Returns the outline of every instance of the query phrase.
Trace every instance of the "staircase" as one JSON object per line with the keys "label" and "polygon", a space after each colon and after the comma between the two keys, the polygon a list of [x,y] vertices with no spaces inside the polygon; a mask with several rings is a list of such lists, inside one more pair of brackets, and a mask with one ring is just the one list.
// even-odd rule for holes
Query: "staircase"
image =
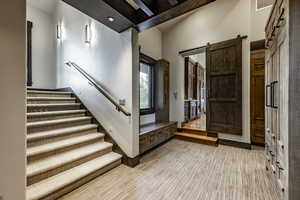
{"label": "staircase", "polygon": [[100,175],[121,164],[121,155],[112,152],[112,144],[104,141],[104,134],[98,132],[98,125],[92,123],[92,117],[87,115],[87,111],[83,107],[77,100],[71,92],[45,91],[28,90],[27,93],[27,185],[27,200],[32,200],[45,199],[49,200],[56,199],[88,182],[92,179]]}
{"label": "staircase", "polygon": [[206,131],[203,131],[191,128],[181,128],[178,133],[177,131],[175,134],[176,138],[180,139],[197,143],[204,144],[212,146],[218,146],[218,138],[209,136],[208,135]]}

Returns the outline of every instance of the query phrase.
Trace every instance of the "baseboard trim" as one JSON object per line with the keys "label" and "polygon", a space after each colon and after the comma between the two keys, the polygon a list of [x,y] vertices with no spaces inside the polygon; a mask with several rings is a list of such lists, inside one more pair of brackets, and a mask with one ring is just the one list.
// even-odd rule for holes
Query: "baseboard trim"
{"label": "baseboard trim", "polygon": [[220,139],[219,137],[219,144],[229,146],[240,148],[245,149],[251,150],[252,148],[251,149],[251,144],[247,143],[234,141],[224,139]]}
{"label": "baseboard trim", "polygon": [[68,88],[54,88],[56,89],[52,88],[54,89],[44,88],[35,88],[27,87],[27,90],[38,91],[42,90],[43,91],[68,91],[66,89]]}
{"label": "baseboard trim", "polygon": [[133,168],[139,165],[140,163],[140,156],[139,156],[132,158],[125,155],[123,155],[122,159],[122,163],[125,165]]}

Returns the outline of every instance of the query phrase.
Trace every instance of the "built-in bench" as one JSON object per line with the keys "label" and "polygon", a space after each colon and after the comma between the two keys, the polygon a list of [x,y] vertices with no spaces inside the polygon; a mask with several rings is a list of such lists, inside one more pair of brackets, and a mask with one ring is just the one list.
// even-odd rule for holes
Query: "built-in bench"
{"label": "built-in bench", "polygon": [[177,122],[167,122],[163,123],[156,123],[144,125],[140,127],[140,135],[139,139],[140,143],[140,154],[141,154],[151,149],[164,142],[168,140],[174,136],[176,131],[177,131]]}

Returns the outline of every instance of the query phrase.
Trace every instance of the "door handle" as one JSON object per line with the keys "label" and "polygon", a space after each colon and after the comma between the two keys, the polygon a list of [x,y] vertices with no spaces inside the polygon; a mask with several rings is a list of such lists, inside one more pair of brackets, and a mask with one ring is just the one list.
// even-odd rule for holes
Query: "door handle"
{"label": "door handle", "polygon": [[270,98],[270,93],[271,85],[267,85],[266,88],[266,107],[271,107],[271,104],[269,104],[270,100],[269,96]]}
{"label": "door handle", "polygon": [[[273,93],[272,91],[273,95],[272,108],[278,109],[279,106],[277,105],[278,96],[277,96],[278,90],[275,90],[277,85],[279,82],[278,81],[274,81],[273,83],[272,81],[272,87]],[[277,98],[275,99],[276,96]],[[275,101],[276,100],[276,103]]]}

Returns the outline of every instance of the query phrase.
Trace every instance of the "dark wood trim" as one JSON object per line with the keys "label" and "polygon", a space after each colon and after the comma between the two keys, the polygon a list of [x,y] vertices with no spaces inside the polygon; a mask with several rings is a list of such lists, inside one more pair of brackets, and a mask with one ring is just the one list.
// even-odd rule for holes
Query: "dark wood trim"
{"label": "dark wood trim", "polygon": [[32,78],[32,33],[33,23],[31,21],[27,21],[27,86],[29,86],[29,87],[33,85]]}
{"label": "dark wood trim", "polygon": [[71,91],[67,88],[56,88],[52,89],[38,88],[27,88],[27,90],[40,91],[40,90],[45,91]]}
{"label": "dark wood trim", "polygon": [[174,7],[166,11],[154,16],[139,24],[138,25],[138,29],[139,31],[143,31],[150,28],[163,23],[169,20],[184,14],[188,12],[198,8],[206,5],[215,1],[216,0],[187,0],[182,3],[181,3]]}
{"label": "dark wood trim", "polygon": [[155,97],[155,66],[157,62],[158,61],[149,56],[142,53],[140,53],[140,62],[148,64],[152,66],[151,73],[152,80],[151,87],[151,104],[151,108],[145,109],[140,109],[140,115],[146,115],[155,113],[155,105],[154,101]]}
{"label": "dark wood trim", "polygon": [[288,141],[289,141],[288,147],[289,153],[289,160],[288,187],[289,200],[298,200],[300,197],[300,156],[299,158],[300,150],[300,136],[299,132],[300,126],[300,94],[299,90],[300,80],[299,76],[300,72],[300,36],[300,0],[289,0],[289,52],[290,56],[289,61],[289,95],[288,99],[289,105],[289,114],[288,119],[289,125],[288,129],[289,135]]}
{"label": "dark wood trim", "polygon": [[142,0],[133,0],[140,8],[141,10],[142,8],[143,12],[149,16],[153,16],[154,14],[154,13],[150,7],[151,6],[149,6]]}
{"label": "dark wood trim", "polygon": [[245,149],[251,150],[252,149],[251,144],[247,143],[234,141],[224,139],[220,139],[219,137],[219,144],[229,146],[240,148]]}
{"label": "dark wood trim", "polygon": [[206,45],[204,46],[198,47],[185,50],[179,52],[180,55],[188,54],[186,55],[185,56],[197,54],[203,52],[205,52],[205,50],[207,46]]}
{"label": "dark wood trim", "polygon": [[[131,27],[135,27],[136,26],[134,22],[139,22],[133,17],[129,18],[131,19],[126,18],[123,14],[129,10],[129,12],[134,11],[134,9],[130,7],[131,6],[124,1],[114,0],[116,1],[108,0],[90,0],[86,1],[80,0],[62,0],[66,3],[70,5],[84,13],[89,16],[103,24],[120,33],[126,30]],[[111,1],[111,4],[117,4],[126,10],[121,14],[120,13],[121,10],[117,10],[117,9],[112,7],[112,5],[108,5]],[[108,16],[114,18],[114,22],[113,23],[108,20]]]}
{"label": "dark wood trim", "polygon": [[[205,51],[207,47],[207,45],[203,46],[198,47],[185,50],[180,51],[179,54],[185,56],[187,56],[197,54],[202,52],[206,52]],[[249,37],[246,35],[244,36],[240,36],[240,39],[246,39]],[[228,40],[223,42],[226,42],[231,41],[232,39]]]}
{"label": "dark wood trim", "polygon": [[207,136],[212,137],[218,137],[218,133],[216,132],[207,132]]}
{"label": "dark wood trim", "polygon": [[123,155],[122,159],[122,163],[125,165],[133,168],[139,165],[140,163],[141,156],[136,156],[138,157],[131,158],[125,155]]}
{"label": "dark wood trim", "polygon": [[145,54],[141,53],[140,54],[140,61],[153,65],[155,65],[157,62],[157,60]]}
{"label": "dark wood trim", "polygon": [[266,40],[264,38],[263,40],[253,41],[250,43],[250,49],[251,51],[260,50],[266,49],[265,42],[266,44]]}
{"label": "dark wood trim", "polygon": [[265,147],[265,144],[253,142],[251,142],[251,146],[252,145],[258,146]]}

